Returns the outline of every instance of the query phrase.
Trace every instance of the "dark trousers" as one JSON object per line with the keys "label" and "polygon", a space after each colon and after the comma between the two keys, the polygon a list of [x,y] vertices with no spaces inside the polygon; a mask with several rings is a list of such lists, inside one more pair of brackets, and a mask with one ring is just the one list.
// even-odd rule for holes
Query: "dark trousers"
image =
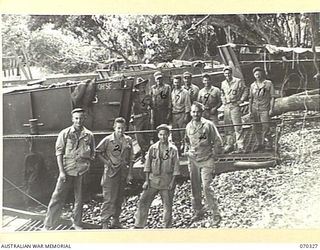
{"label": "dark trousers", "polygon": [[[134,119],[134,129],[137,131],[151,130],[150,118],[149,114],[145,116],[137,118]],[[139,146],[140,147],[142,152],[146,153],[148,150],[150,146],[150,135],[147,133],[137,133],[136,136],[137,141]]]}

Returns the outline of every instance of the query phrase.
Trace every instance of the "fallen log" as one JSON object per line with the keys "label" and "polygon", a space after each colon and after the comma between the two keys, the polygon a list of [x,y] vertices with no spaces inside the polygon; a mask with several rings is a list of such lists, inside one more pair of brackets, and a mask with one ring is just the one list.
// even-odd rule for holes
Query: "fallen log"
{"label": "fallen log", "polygon": [[320,111],[320,95],[294,95],[286,97],[278,98],[275,101],[274,111],[273,115],[279,115],[286,112],[293,111],[303,110],[316,111]]}

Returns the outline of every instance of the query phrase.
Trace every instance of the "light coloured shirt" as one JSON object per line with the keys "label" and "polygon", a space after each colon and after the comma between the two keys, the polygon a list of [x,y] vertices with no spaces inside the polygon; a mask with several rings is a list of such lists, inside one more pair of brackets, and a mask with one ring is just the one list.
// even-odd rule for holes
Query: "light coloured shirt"
{"label": "light coloured shirt", "polygon": [[202,88],[199,92],[198,98],[198,102],[202,103],[205,107],[206,110],[209,110],[219,105],[221,105],[221,93],[220,89],[214,86],[212,86],[208,91],[206,88]]}
{"label": "light coloured shirt", "polygon": [[202,117],[199,124],[196,125],[195,121],[190,121],[186,127],[186,136],[187,150],[194,152],[196,156],[194,160],[199,161],[204,161],[214,156],[214,146],[217,141],[221,138],[217,129],[213,122]]}
{"label": "light coloured shirt", "polygon": [[234,76],[230,82],[226,80],[224,80],[221,84],[221,97],[223,105],[227,104],[240,102],[244,102],[248,95],[248,90],[247,88],[241,79],[235,77]]}
{"label": "light coloured shirt", "polygon": [[253,82],[250,87],[250,92],[249,96],[252,100],[252,107],[256,109],[258,109],[262,111],[269,111],[270,107],[270,103],[271,99],[275,96],[273,84],[270,80],[264,80],[260,88],[257,83]]}
{"label": "light coloured shirt", "polygon": [[153,108],[158,109],[170,109],[171,107],[171,87],[167,84],[163,84],[159,86],[155,85],[154,84],[151,88],[152,104]]}
{"label": "light coloured shirt", "polygon": [[93,133],[84,127],[78,135],[73,125],[61,131],[58,136],[55,146],[56,156],[63,155],[63,166],[65,171],[67,175],[74,176],[78,176],[83,174],[89,170],[90,165],[90,161],[94,159],[95,155],[95,143]]}
{"label": "light coloured shirt", "polygon": [[199,87],[194,84],[191,84],[190,87],[185,86],[187,85],[182,85],[184,86],[182,87],[188,91],[190,96],[191,102],[192,104],[195,101],[197,101],[199,92],[200,91]]}
{"label": "light coloured shirt", "polygon": [[160,143],[159,141],[150,146],[147,156],[144,168],[144,172],[150,173],[149,176],[150,186],[157,189],[168,189],[173,176],[180,175],[179,160],[178,150],[177,150],[176,146],[169,142],[167,147],[160,153]]}
{"label": "light coloured shirt", "polygon": [[133,154],[133,150],[132,139],[130,136],[124,135],[118,140],[115,136],[115,132],[110,135],[105,137],[98,145],[96,149],[96,153],[101,153],[105,158],[110,160],[111,165],[105,164],[104,166],[107,170],[108,175],[111,177],[115,175],[119,171],[121,166],[128,166],[133,160],[134,155]]}
{"label": "light coloured shirt", "polygon": [[189,113],[191,109],[191,105],[190,96],[188,91],[182,88],[178,89],[173,89],[171,95],[172,109],[172,113],[180,113],[184,112],[185,113]]}

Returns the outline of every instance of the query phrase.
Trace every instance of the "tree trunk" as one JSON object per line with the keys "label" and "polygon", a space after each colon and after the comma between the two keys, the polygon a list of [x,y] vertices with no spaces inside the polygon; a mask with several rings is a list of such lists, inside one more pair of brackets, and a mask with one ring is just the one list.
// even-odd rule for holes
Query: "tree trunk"
{"label": "tree trunk", "polygon": [[291,111],[304,110],[320,111],[320,95],[291,95],[293,96],[284,97],[276,99],[275,102],[274,112],[273,115],[279,115],[283,113]]}

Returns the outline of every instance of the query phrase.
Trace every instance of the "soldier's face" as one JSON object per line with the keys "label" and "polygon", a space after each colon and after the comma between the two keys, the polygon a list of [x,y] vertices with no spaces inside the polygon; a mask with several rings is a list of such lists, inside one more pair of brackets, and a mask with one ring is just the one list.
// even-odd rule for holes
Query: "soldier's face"
{"label": "soldier's face", "polygon": [[255,79],[260,80],[262,79],[262,72],[260,71],[256,71],[254,74]]}
{"label": "soldier's face", "polygon": [[225,70],[224,73],[224,75],[227,80],[231,80],[232,78],[232,71],[228,70]]}
{"label": "soldier's face", "polygon": [[114,128],[114,130],[116,134],[121,136],[122,135],[124,134],[125,130],[125,124],[123,123],[115,123]]}
{"label": "soldier's face", "polygon": [[178,79],[173,79],[173,85],[175,89],[179,89],[181,86],[181,81]]}
{"label": "soldier's face", "polygon": [[191,108],[191,109],[190,113],[193,120],[199,121],[202,116],[202,110],[196,106],[192,105]]}
{"label": "soldier's face", "polygon": [[73,126],[77,129],[83,128],[81,127],[83,126],[85,119],[85,114],[82,112],[76,112],[78,113],[74,113],[72,114],[72,118]]}
{"label": "soldier's face", "polygon": [[189,86],[190,84],[191,86],[191,77],[189,76],[185,76],[183,79],[185,84]]}
{"label": "soldier's face", "polygon": [[158,137],[160,142],[168,142],[169,133],[165,130],[160,130],[158,133]]}
{"label": "soldier's face", "polygon": [[202,81],[205,87],[207,87],[211,85],[209,78],[205,77],[204,77]]}
{"label": "soldier's face", "polygon": [[157,84],[161,84],[163,82],[163,78],[161,77],[159,77],[155,79],[155,81]]}
{"label": "soldier's face", "polygon": [[144,84],[140,84],[138,88],[138,89],[140,92],[144,92],[146,89],[146,85]]}

